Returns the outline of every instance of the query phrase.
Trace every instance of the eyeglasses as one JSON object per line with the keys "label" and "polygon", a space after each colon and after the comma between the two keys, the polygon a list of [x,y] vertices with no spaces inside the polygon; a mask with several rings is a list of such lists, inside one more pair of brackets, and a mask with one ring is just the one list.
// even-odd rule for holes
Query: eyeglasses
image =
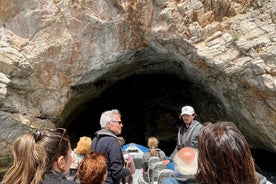
{"label": "eyeglasses", "polygon": [[119,123],[117,124],[122,125],[122,121],[109,121],[113,123]]}
{"label": "eyeglasses", "polygon": [[58,145],[57,147],[58,149],[63,139],[66,132],[66,129],[62,128],[58,128],[55,130],[63,135],[61,137]]}

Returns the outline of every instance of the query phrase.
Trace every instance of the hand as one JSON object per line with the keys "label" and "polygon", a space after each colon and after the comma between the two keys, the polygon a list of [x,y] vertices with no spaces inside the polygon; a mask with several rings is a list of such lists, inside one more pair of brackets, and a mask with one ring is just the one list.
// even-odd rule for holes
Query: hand
{"label": "hand", "polygon": [[172,161],[170,160],[162,160],[163,164],[166,166]]}

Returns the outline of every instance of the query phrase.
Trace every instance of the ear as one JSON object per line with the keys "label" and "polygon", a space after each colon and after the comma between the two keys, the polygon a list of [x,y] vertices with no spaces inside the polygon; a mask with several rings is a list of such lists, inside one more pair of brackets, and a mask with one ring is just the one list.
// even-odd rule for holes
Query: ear
{"label": "ear", "polygon": [[66,164],[65,156],[64,158],[64,156],[60,156],[59,158],[58,156],[57,163],[57,167],[61,172],[62,173],[66,170],[64,168]]}
{"label": "ear", "polygon": [[107,124],[106,122],[106,127],[108,130],[111,126],[111,123],[109,122]]}

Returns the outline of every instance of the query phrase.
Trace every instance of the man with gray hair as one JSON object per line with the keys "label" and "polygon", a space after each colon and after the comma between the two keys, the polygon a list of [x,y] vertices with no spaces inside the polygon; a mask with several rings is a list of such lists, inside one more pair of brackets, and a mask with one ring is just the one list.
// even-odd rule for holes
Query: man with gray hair
{"label": "man with gray hair", "polygon": [[125,183],[124,178],[130,174],[130,168],[124,168],[124,161],[122,153],[121,146],[118,140],[117,135],[121,134],[123,125],[121,119],[121,115],[118,109],[112,109],[114,110],[109,110],[102,113],[100,120],[101,130],[97,131],[91,145],[91,151],[94,150],[105,153],[108,161],[107,166],[107,177],[105,181],[106,184],[116,184]]}

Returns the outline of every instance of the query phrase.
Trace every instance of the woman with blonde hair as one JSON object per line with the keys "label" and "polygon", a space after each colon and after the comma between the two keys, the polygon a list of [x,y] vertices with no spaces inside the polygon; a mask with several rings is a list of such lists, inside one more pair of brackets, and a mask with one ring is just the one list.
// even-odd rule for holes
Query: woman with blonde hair
{"label": "woman with blonde hair", "polygon": [[67,129],[59,128],[52,131],[51,130],[43,131],[36,131],[32,133],[25,134],[16,139],[16,140],[13,144],[13,150],[14,160],[12,166],[8,169],[3,178],[2,184],[49,184],[53,183],[58,184],[76,184],[76,182],[67,180],[65,177],[69,172],[70,165],[72,161],[71,151],[72,152],[70,143],[69,136],[66,130]]}
{"label": "woman with blonde hair", "polygon": [[149,148],[148,152],[144,153],[143,156],[142,162],[143,170],[143,176],[145,181],[149,180],[147,178],[148,163],[150,158],[153,157],[158,157],[162,160],[161,161],[166,159],[166,155],[165,155],[164,151],[162,151],[159,147],[158,149],[159,140],[155,137],[149,137],[148,140],[148,148]]}
{"label": "woman with blonde hair", "polygon": [[77,168],[78,164],[83,158],[86,154],[90,153],[90,147],[92,142],[91,138],[86,136],[81,136],[83,137],[80,137],[78,142],[77,145],[77,146],[72,153],[73,157],[73,163],[75,164],[75,168]]}
{"label": "woman with blonde hair", "polygon": [[90,147],[92,142],[91,138],[86,136],[82,136],[81,138],[80,136],[78,143],[77,141],[77,146],[72,153],[72,158],[73,160],[70,167],[70,173],[67,177],[67,179],[71,180],[75,180],[76,178],[77,168],[80,162],[81,162],[85,155],[90,153]]}

